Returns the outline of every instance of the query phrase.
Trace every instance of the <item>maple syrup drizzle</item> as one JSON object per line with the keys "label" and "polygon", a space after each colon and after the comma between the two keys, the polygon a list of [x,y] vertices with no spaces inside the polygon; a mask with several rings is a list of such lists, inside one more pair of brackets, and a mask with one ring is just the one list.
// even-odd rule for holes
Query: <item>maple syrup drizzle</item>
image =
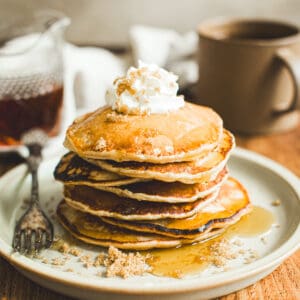
{"label": "maple syrup drizzle", "polygon": [[151,254],[150,258],[147,262],[152,269],[151,273],[158,276],[176,277],[176,278],[197,273],[207,268],[211,264],[206,259],[210,254],[212,247],[226,238],[230,240],[232,238],[237,236],[246,237],[256,236],[268,232],[275,221],[273,214],[265,208],[257,206],[254,206],[252,212],[247,215],[242,217],[240,221],[230,227],[223,233],[217,237],[201,243],[197,243],[190,245],[185,245],[177,248],[145,251],[144,254]]}

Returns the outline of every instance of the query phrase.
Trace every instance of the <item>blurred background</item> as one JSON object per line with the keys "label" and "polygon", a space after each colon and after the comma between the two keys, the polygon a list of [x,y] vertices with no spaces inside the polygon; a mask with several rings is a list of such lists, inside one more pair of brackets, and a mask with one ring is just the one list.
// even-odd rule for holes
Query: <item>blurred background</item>
{"label": "blurred background", "polygon": [[29,14],[34,10],[42,8],[52,8],[62,11],[72,19],[72,24],[67,30],[66,39],[70,42],[80,45],[88,45],[105,46],[115,48],[124,47],[128,46],[128,30],[132,25],[139,24],[169,28],[174,29],[180,33],[195,29],[200,22],[205,19],[216,16],[264,17],[273,17],[277,19],[289,21],[300,25],[300,0],[294,0],[193,0],[100,0],[0,0],[0,18],[2,23],[20,14],[23,15]]}
{"label": "blurred background", "polygon": [[[124,74],[130,66],[137,66],[139,60],[149,63],[153,63],[168,70],[179,76],[180,93],[184,94],[188,100],[203,101],[201,94],[197,88],[197,84],[202,76],[199,55],[200,51],[196,29],[202,21],[220,16],[246,18],[266,18],[300,25],[300,0],[162,0],[12,0],[0,0],[0,30],[11,24],[13,28],[19,19],[29,18],[38,11],[49,10],[59,11],[71,19],[71,24],[62,29],[66,42],[62,48],[64,72],[63,88],[64,104],[69,105],[64,111],[70,114],[62,119],[69,123],[73,116],[105,105],[105,93],[115,78]],[[31,70],[34,63],[38,66],[37,55],[32,55],[33,63],[27,59],[26,66],[18,70]],[[293,89],[289,78],[286,82],[286,99],[292,99]],[[206,105],[213,106],[210,102]]]}

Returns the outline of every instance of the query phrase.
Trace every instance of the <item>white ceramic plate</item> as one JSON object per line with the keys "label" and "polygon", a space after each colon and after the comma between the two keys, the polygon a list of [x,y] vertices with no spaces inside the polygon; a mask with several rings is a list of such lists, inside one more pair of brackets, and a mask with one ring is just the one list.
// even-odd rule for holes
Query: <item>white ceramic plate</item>
{"label": "white ceramic plate", "polygon": [[[231,174],[239,179],[246,187],[254,204],[265,207],[274,214],[276,221],[280,226],[274,226],[263,236],[266,243],[262,243],[261,236],[241,238],[245,246],[254,248],[259,254],[260,258],[249,264],[244,264],[242,260],[238,258],[231,262],[229,270],[220,272],[214,266],[198,274],[181,279],[178,279],[148,275],[123,279],[117,277],[111,278],[104,278],[97,276],[94,267],[85,269],[75,256],[64,266],[58,266],[43,264],[39,259],[32,259],[12,252],[11,245],[15,221],[22,212],[22,201],[29,196],[30,186],[30,179],[26,172],[26,167],[22,165],[12,170],[0,179],[1,196],[0,201],[0,254],[10,262],[26,276],[43,286],[65,294],[83,299],[142,299],[170,299],[205,299],[227,294],[245,287],[256,282],[274,270],[279,264],[296,250],[300,241],[300,198],[299,179],[286,169],[274,162],[257,154],[248,151],[237,149],[233,154],[229,162]],[[39,172],[41,201],[46,211],[51,212],[61,197],[61,185],[53,180],[52,172],[59,158],[55,158],[43,163]],[[94,255],[99,252],[99,248],[85,246],[79,243],[84,252]],[[49,259],[63,255],[53,250],[45,250],[42,255]],[[281,205],[275,207],[270,204],[276,199],[281,199]],[[62,230],[58,224],[55,225],[57,231]],[[67,272],[67,268],[72,268],[75,272]]]}

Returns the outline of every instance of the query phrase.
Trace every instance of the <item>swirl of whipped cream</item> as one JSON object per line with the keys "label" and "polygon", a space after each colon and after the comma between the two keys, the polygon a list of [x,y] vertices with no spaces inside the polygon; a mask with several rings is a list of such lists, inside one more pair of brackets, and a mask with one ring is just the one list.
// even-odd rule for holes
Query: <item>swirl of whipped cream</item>
{"label": "swirl of whipped cream", "polygon": [[168,72],[154,64],[147,64],[140,62],[138,68],[131,67],[127,72],[126,76],[118,78],[114,81],[113,85],[106,93],[106,103],[113,108],[112,109],[122,113],[139,115],[140,114],[164,114],[178,109],[184,106],[184,101],[183,96],[177,96],[178,86],[177,82],[178,77],[172,73]]}

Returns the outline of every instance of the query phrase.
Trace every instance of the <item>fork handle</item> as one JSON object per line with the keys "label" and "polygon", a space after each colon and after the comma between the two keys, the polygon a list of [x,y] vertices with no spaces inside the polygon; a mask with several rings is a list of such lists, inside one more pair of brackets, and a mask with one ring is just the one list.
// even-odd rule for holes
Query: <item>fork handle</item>
{"label": "fork handle", "polygon": [[29,150],[29,156],[27,159],[28,167],[31,174],[32,179],[31,194],[31,204],[38,203],[39,199],[38,175],[38,170],[42,157],[41,152],[42,148],[39,144],[35,143],[34,143],[27,145],[27,146]]}

